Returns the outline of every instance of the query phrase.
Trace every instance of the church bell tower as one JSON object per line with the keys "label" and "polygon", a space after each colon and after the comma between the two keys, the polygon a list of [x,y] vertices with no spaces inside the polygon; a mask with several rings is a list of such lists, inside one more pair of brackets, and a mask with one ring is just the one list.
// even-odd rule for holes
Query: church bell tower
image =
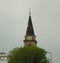
{"label": "church bell tower", "polygon": [[36,35],[35,37],[33,26],[31,16],[31,11],[29,9],[29,15],[28,24],[25,37],[24,42],[24,46],[36,46],[37,42],[36,39]]}

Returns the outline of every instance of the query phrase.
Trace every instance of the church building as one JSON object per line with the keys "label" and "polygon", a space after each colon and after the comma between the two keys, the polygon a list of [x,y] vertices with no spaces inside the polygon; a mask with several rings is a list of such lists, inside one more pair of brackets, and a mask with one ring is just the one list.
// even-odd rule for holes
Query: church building
{"label": "church building", "polygon": [[36,38],[34,31],[33,24],[32,24],[31,11],[29,11],[29,15],[28,24],[25,36],[24,42],[24,46],[36,46],[37,43]]}

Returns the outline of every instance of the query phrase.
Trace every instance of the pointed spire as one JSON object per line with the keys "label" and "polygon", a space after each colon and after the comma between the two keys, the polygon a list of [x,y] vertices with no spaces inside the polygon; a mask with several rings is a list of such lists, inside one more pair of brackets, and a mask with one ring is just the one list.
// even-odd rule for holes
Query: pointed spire
{"label": "pointed spire", "polygon": [[26,33],[27,36],[35,36],[33,26],[31,16],[31,10],[29,8],[29,16],[28,25]]}

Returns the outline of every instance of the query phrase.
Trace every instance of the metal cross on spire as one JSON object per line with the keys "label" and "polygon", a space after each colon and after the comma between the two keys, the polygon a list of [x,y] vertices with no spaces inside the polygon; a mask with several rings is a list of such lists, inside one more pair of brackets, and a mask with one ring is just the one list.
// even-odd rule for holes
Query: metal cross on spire
{"label": "metal cross on spire", "polygon": [[29,15],[31,15],[31,8],[29,8]]}

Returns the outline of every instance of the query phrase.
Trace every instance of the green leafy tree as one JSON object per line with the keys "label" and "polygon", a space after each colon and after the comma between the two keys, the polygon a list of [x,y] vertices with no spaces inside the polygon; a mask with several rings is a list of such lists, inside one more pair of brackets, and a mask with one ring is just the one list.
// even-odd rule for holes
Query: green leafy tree
{"label": "green leafy tree", "polygon": [[11,51],[8,56],[8,63],[47,63],[48,62],[49,63],[46,57],[46,51],[44,49],[32,46],[25,46],[27,47],[16,48]]}

